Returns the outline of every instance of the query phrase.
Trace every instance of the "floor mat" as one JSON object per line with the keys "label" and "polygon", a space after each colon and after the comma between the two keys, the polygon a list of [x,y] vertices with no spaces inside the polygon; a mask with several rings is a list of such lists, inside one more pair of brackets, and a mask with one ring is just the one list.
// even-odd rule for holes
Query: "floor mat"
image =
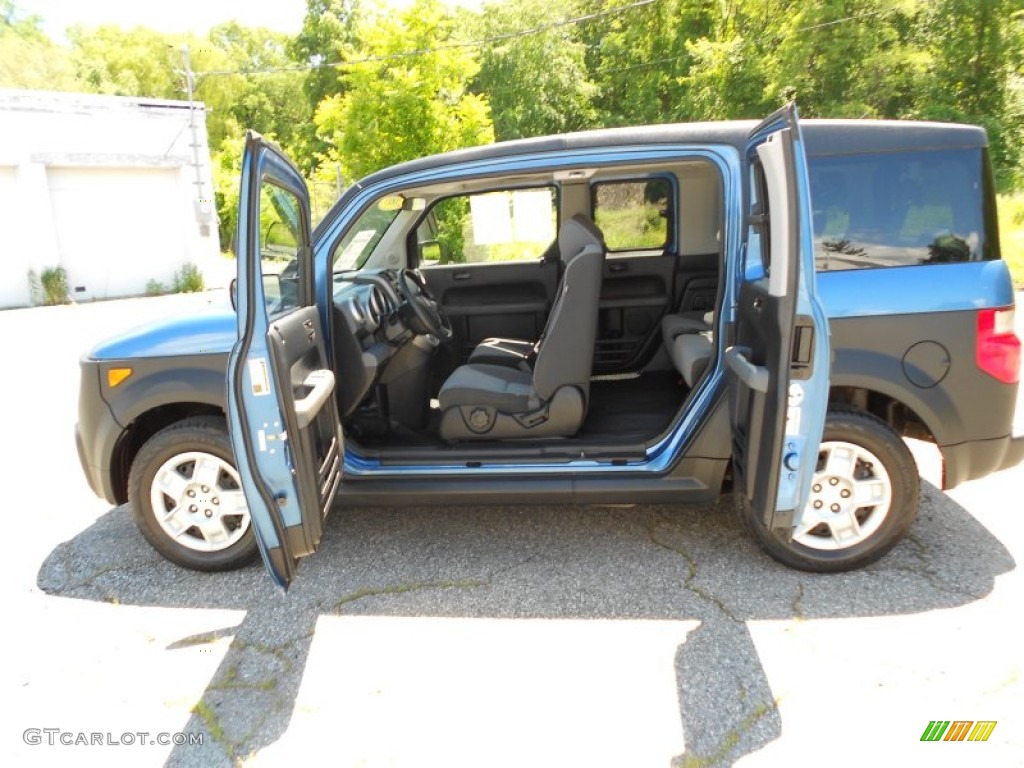
{"label": "floor mat", "polygon": [[588,414],[579,435],[617,442],[626,442],[653,438],[662,432],[674,418],[686,395],[686,389],[676,371],[645,372],[639,377],[621,380],[600,380],[591,382]]}

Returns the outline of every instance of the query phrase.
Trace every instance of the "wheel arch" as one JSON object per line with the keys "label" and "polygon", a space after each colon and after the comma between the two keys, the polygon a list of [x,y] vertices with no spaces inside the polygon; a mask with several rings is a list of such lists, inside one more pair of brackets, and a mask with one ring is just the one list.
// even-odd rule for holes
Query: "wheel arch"
{"label": "wheel arch", "polygon": [[905,377],[901,361],[890,356],[861,350],[855,351],[844,350],[838,355],[832,371],[828,404],[845,404],[857,407],[882,419],[903,436],[926,440],[941,446],[959,442],[964,434],[964,426],[958,410],[949,395],[941,385],[925,389],[915,387]]}
{"label": "wheel arch", "polygon": [[131,421],[116,444],[111,463],[111,480],[117,503],[124,504],[128,499],[128,479],[132,464],[140,449],[151,437],[164,428],[183,420],[196,417],[208,416],[226,423],[226,415],[222,406],[201,402],[173,402],[159,405],[144,411]]}

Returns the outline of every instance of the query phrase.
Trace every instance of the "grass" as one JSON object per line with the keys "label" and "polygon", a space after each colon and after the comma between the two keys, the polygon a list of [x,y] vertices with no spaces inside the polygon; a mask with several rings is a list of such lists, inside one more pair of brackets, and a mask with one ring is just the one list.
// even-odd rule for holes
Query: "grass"
{"label": "grass", "polygon": [[1003,258],[1009,268],[1017,290],[1024,290],[1024,192],[1018,192],[1012,195],[1003,195],[998,197],[998,210],[1001,248]]}

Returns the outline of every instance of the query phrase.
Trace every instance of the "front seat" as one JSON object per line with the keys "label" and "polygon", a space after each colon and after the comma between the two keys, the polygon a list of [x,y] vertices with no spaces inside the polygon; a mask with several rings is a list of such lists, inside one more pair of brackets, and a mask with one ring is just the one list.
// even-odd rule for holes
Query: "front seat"
{"label": "front seat", "polygon": [[533,366],[513,366],[473,361],[456,369],[442,386],[438,398],[441,411],[440,436],[446,440],[496,439],[571,436],[579,430],[586,414],[605,252],[600,232],[587,217],[577,215],[563,223],[558,236],[558,246],[565,267],[561,285],[540,340],[533,345]]}

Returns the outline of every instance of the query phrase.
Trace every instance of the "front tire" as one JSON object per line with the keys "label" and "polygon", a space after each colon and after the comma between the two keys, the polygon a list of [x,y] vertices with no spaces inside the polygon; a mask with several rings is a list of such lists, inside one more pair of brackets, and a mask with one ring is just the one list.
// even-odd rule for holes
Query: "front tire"
{"label": "front tire", "polygon": [[916,516],[919,500],[920,481],[916,464],[906,444],[890,426],[871,414],[850,407],[837,407],[828,412],[810,497],[790,540],[767,529],[759,513],[754,512],[739,491],[735,491],[740,517],[763,549],[776,560],[797,569],[815,572],[839,572],[859,568],[877,560],[890,551],[909,530]]}
{"label": "front tire", "polygon": [[159,431],[146,442],[134,460],[129,477],[129,504],[135,521],[146,540],[164,557],[178,565],[198,571],[222,571],[235,569],[251,562],[258,550],[224,422],[218,419],[204,417],[183,420]]}

